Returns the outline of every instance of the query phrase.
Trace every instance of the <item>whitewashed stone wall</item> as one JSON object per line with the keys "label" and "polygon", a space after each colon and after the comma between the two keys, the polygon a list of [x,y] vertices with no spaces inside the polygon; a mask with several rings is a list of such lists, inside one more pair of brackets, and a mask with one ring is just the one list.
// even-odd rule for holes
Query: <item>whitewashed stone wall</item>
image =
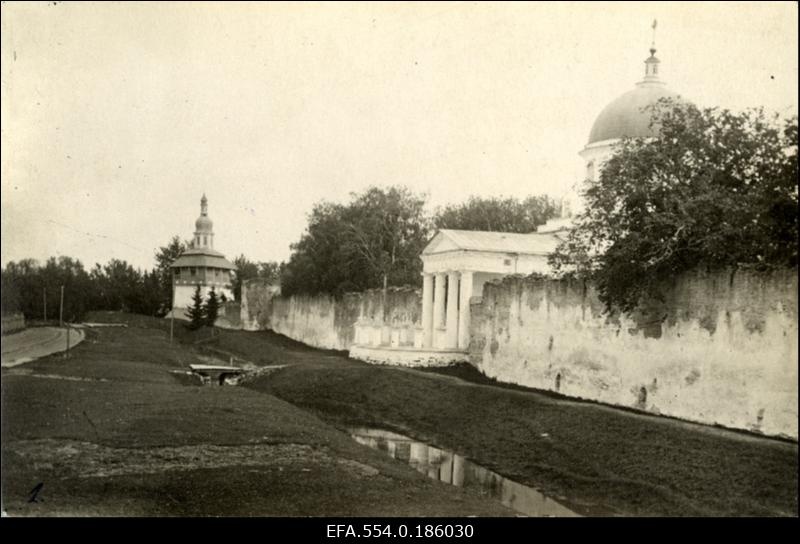
{"label": "whitewashed stone wall", "polygon": [[594,290],[579,283],[552,280],[511,278],[485,286],[481,303],[473,304],[470,361],[486,375],[502,381],[674,417],[798,439],[798,401],[797,270],[790,270],[767,274],[741,271],[707,274],[699,272],[682,276],[666,289],[666,301],[631,315],[611,319],[602,314],[602,306]]}
{"label": "whitewashed stone wall", "polygon": [[[283,297],[268,286],[256,280],[243,284],[241,319],[246,330],[263,330],[268,329],[311,346],[325,349],[348,350],[359,341],[369,343],[366,337],[373,328],[379,336],[386,335],[387,345],[396,337],[397,344],[408,343],[408,337],[413,338],[413,330],[419,327],[421,308],[421,295],[419,290],[411,287],[393,287],[388,289],[385,300],[382,290],[375,289],[360,293],[349,293],[337,298],[327,295]],[[383,327],[385,321],[391,326]]]}

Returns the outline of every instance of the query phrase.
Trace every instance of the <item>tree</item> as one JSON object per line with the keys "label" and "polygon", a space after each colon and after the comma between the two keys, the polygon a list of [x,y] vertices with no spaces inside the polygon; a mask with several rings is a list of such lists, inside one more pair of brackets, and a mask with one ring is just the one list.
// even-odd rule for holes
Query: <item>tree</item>
{"label": "tree", "polygon": [[98,309],[117,311],[134,311],[141,306],[140,298],[143,290],[143,279],[142,274],[125,261],[111,259],[102,269],[98,264],[93,271],[91,276],[97,289],[97,301],[95,305]]}
{"label": "tree", "polygon": [[234,298],[237,302],[241,300],[241,291],[243,282],[247,279],[258,277],[258,264],[249,260],[242,254],[235,258],[233,263],[236,267],[236,269],[233,273],[233,279],[232,283]]}
{"label": "tree", "polygon": [[292,245],[293,254],[281,273],[282,292],[286,294],[301,293],[313,294],[322,292],[340,294],[344,292],[391,285],[420,284],[421,261],[419,257],[427,239],[430,223],[424,212],[425,196],[414,194],[404,187],[371,188],[360,194],[352,194],[349,204],[336,204],[323,201],[316,204],[310,215],[307,230],[296,244]]}
{"label": "tree", "polygon": [[237,302],[241,300],[241,293],[243,282],[248,279],[257,278],[263,278],[273,282],[278,282],[280,277],[280,271],[283,267],[283,263],[271,262],[253,262],[242,254],[234,259],[234,265],[237,267],[233,274],[233,279],[232,283],[234,298]]}
{"label": "tree", "polygon": [[218,316],[218,312],[220,303],[213,287],[212,288],[208,295],[208,299],[204,307],[205,319],[205,324],[210,327],[213,327]]}
{"label": "tree", "polygon": [[203,303],[203,299],[199,285],[198,284],[192,297],[192,305],[184,315],[190,320],[188,327],[192,330],[196,330],[202,327],[206,324],[206,320],[205,307]]}
{"label": "tree", "polygon": [[438,208],[434,220],[436,228],[505,232],[524,233],[535,232],[538,226],[544,224],[548,219],[558,216],[559,208],[554,200],[546,196],[530,196],[524,199],[495,197],[487,198],[473,196],[465,203]]}
{"label": "tree", "polygon": [[156,270],[159,280],[159,286],[160,302],[162,306],[159,312],[163,316],[172,306],[172,271],[170,267],[173,262],[190,247],[190,241],[183,241],[176,234],[166,246],[162,246],[157,250],[155,255],[156,265]]}
{"label": "tree", "polygon": [[798,253],[797,117],[781,120],[777,115],[767,116],[762,109],[736,113],[716,108],[701,110],[691,105],[662,101],[652,109],[652,123],[660,128],[657,138],[623,140],[606,163],[598,182],[589,183],[584,195],[586,202],[585,212],[576,219],[576,227],[551,257],[551,263],[558,270],[594,280],[607,309],[633,310],[644,297],[660,299],[660,286],[676,275],[702,264],[710,269],[747,266],[760,268],[796,266]]}
{"label": "tree", "polygon": [[[22,312],[28,319],[39,318],[43,318],[44,293],[48,287],[44,284],[39,263],[33,259],[24,259],[17,262],[9,262],[2,272],[2,288],[0,292],[3,313]],[[53,316],[52,309],[48,315]]]}

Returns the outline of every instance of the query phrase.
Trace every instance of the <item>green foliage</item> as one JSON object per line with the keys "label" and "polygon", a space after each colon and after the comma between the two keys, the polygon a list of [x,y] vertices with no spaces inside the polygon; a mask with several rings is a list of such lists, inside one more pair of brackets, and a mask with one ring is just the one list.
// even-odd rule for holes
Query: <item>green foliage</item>
{"label": "green foliage", "polygon": [[64,305],[63,316],[65,320],[72,321],[80,318],[96,304],[95,293],[91,286],[91,280],[80,261],[63,256],[58,258],[50,258],[43,267],[34,259],[25,259],[18,262],[10,262],[2,272],[2,304],[4,312],[20,311],[29,319],[44,319],[44,302],[45,296],[47,301],[47,318],[51,320],[59,318],[59,310],[61,295],[61,286],[64,286]]}
{"label": "green foliage", "polygon": [[248,279],[261,278],[277,283],[280,279],[280,273],[285,263],[269,262],[253,262],[248,260],[243,254],[234,259],[234,263],[236,269],[233,275],[232,283],[234,298],[237,302],[241,300],[241,293],[243,282]]}
{"label": "green foliage", "polygon": [[182,241],[178,235],[172,237],[169,243],[165,246],[160,247],[155,253],[156,267],[155,272],[157,275],[159,283],[158,293],[161,306],[160,315],[164,315],[172,306],[173,292],[172,281],[172,273],[170,266],[180,255],[190,247],[190,241]]}
{"label": "green foliage", "polygon": [[559,216],[559,208],[554,200],[546,196],[530,196],[522,200],[514,198],[485,198],[472,196],[466,203],[448,206],[438,209],[434,219],[436,228],[488,231],[523,233],[535,232],[538,226],[544,224],[548,219]]}
{"label": "green foliage", "polygon": [[710,268],[749,266],[764,268],[797,265],[797,203],[797,117],[782,121],[759,110],[736,113],[719,109],[699,109],[691,105],[663,101],[653,108],[653,123],[661,128],[657,139],[625,139],[608,160],[597,183],[587,182],[585,212],[577,218],[576,227],[550,259],[556,269],[593,279],[607,307],[630,311],[645,297],[660,298],[659,286],[680,273],[702,264]]}
{"label": "green foliage", "polygon": [[50,259],[42,266],[34,259],[25,259],[18,262],[10,262],[2,272],[2,308],[4,313],[20,311],[29,319],[44,319],[45,295],[47,302],[47,319],[58,319],[60,302],[61,286],[64,285],[64,319],[71,321],[81,319],[88,310],[127,311],[156,316],[161,306],[158,275],[155,271],[142,273],[124,261],[113,259],[104,266],[96,265],[88,274],[79,260],[64,256]]}
{"label": "green foliage", "polygon": [[206,308],[203,302],[200,286],[198,284],[192,297],[192,306],[186,310],[185,316],[190,320],[190,322],[187,327],[192,330],[196,330],[206,325]]}
{"label": "green foliage", "polygon": [[424,211],[425,197],[400,186],[385,188],[372,187],[360,194],[351,194],[351,201],[346,204],[335,204],[323,201],[315,205],[309,217],[309,224],[300,241],[292,245],[293,253],[281,276],[282,292],[287,295],[298,293],[312,294],[322,292],[335,294],[390,285],[420,284],[421,263],[419,256],[427,240],[430,222]]}
{"label": "green foliage", "polygon": [[208,298],[204,306],[205,322],[205,326],[213,327],[218,316],[220,302],[213,287],[212,288],[208,295]]}

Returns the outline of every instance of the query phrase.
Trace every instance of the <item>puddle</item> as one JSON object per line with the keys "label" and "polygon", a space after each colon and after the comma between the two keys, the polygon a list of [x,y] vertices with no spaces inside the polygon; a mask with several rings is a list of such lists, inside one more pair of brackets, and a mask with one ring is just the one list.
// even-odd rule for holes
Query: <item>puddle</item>
{"label": "puddle", "polygon": [[575,517],[579,515],[533,488],[515,482],[470,461],[455,453],[435,447],[395,433],[376,429],[356,428],[349,431],[352,437],[359,443],[384,452],[393,458],[407,463],[418,471],[434,479],[453,485],[475,490],[526,516],[539,517]]}

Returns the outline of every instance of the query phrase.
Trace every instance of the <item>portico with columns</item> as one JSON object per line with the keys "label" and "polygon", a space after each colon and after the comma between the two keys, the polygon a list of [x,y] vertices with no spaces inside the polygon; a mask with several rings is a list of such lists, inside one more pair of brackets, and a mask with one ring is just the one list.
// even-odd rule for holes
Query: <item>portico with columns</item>
{"label": "portico with columns", "polygon": [[360,322],[356,324],[355,344],[350,351],[351,357],[369,362],[410,366],[439,366],[467,361],[471,335],[471,305],[480,301],[484,284],[513,274],[528,275],[535,272],[543,274],[551,273],[547,258],[561,240],[560,233],[532,233],[526,234],[440,229],[419,256],[423,262],[420,319],[412,326],[406,324],[395,327],[386,323]]}

